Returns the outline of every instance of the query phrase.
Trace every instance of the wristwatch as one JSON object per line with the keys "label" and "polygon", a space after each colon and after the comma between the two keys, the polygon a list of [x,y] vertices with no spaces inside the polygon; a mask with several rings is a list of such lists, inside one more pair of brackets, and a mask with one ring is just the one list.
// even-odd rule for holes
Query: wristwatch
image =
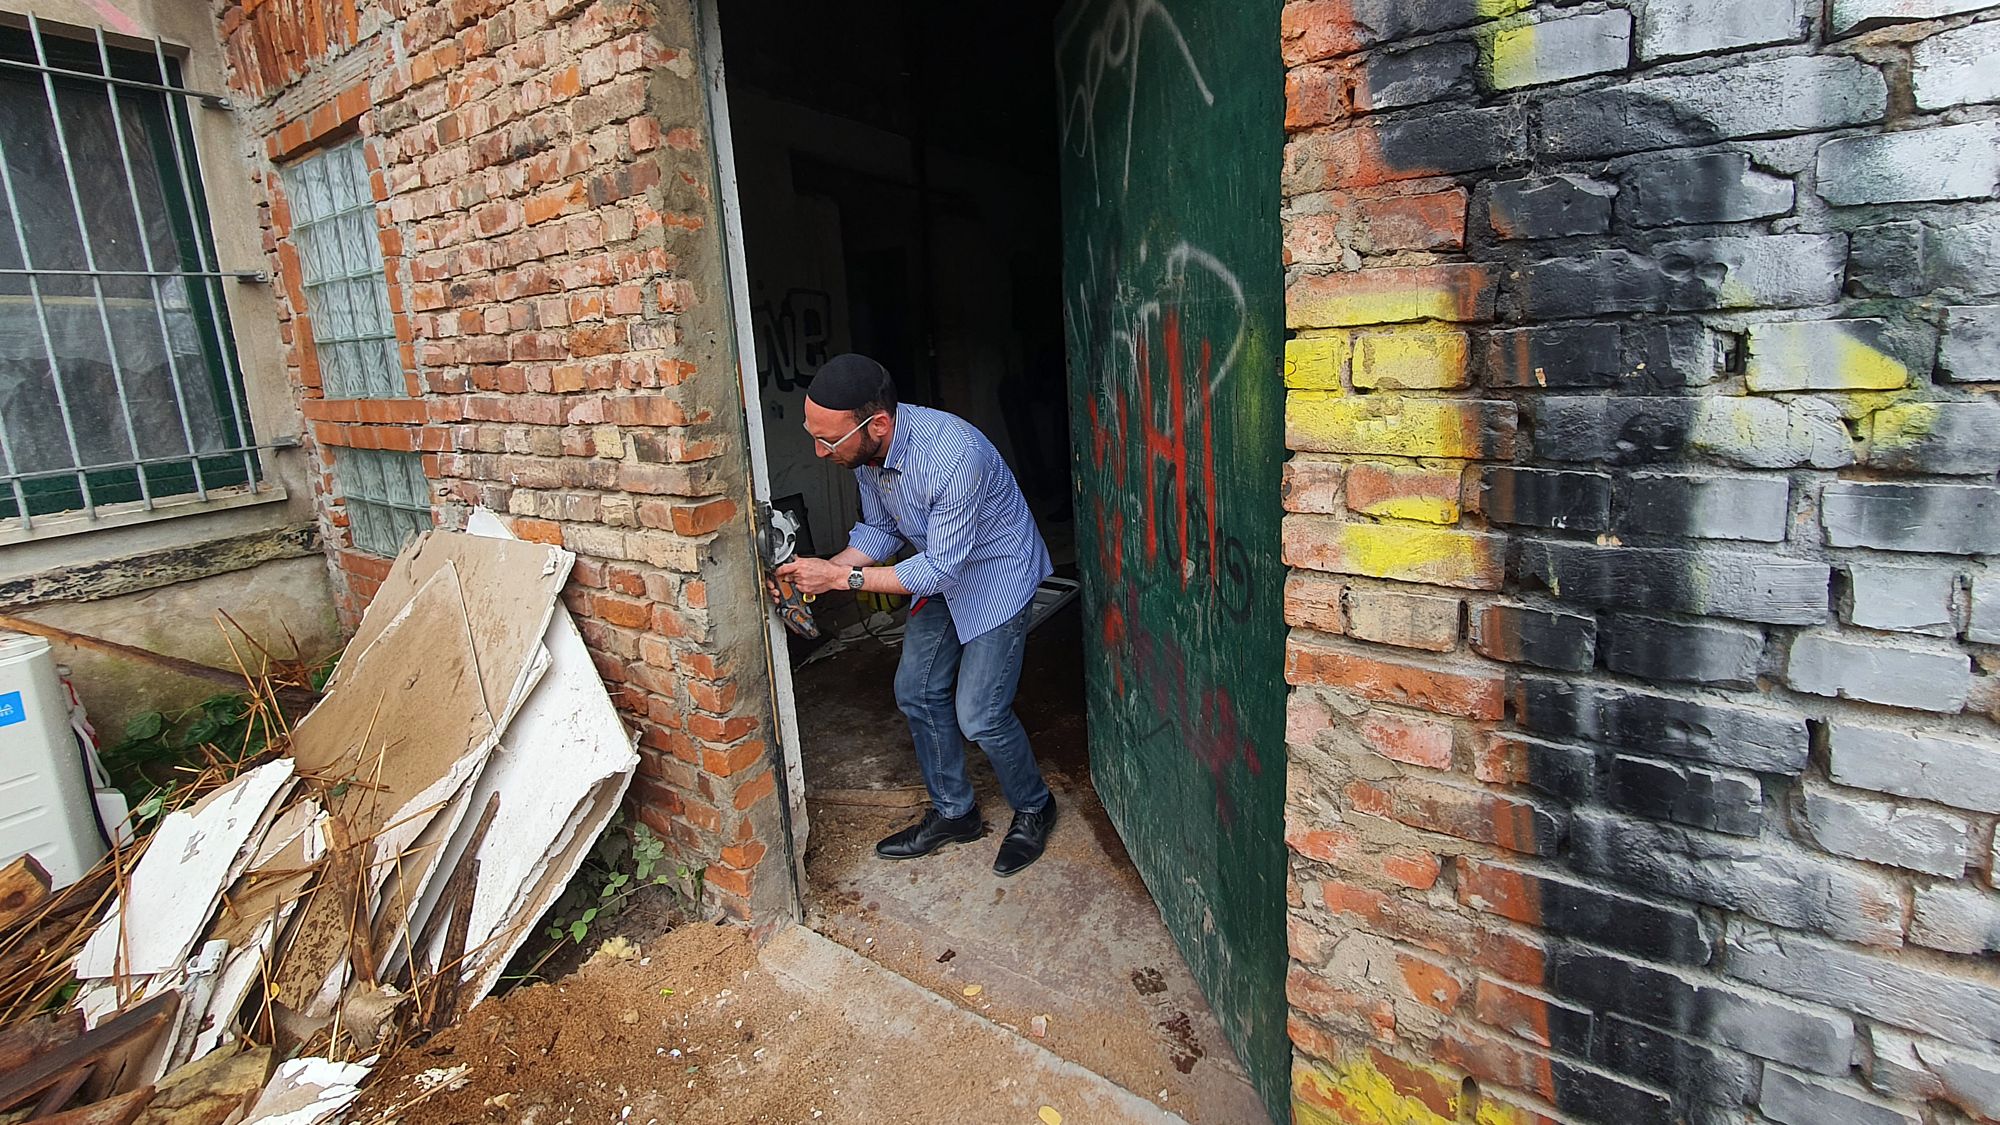
{"label": "wristwatch", "polygon": [[847,578],[847,589],[859,591],[863,588],[864,580],[862,568],[858,567],[852,567]]}

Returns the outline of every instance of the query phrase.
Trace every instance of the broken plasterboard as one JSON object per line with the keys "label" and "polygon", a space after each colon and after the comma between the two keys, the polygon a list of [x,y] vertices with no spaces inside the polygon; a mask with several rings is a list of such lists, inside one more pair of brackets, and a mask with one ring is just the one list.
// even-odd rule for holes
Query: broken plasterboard
{"label": "broken plasterboard", "polygon": [[[574,623],[565,609],[555,605],[541,643],[552,664],[506,729],[471,798],[472,807],[483,808],[491,795],[499,795],[498,811],[479,852],[479,877],[467,932],[466,976],[474,982],[470,1001],[483,997],[553,898],[559,894],[620,802],[638,762],[633,736],[622,723]],[[447,848],[441,868],[453,871],[459,866],[473,829],[467,821]],[[470,529],[480,535],[508,536],[498,520],[482,510],[474,513]],[[442,889],[433,885],[418,916],[427,917]],[[424,958],[430,963],[444,939],[440,935]],[[584,849],[571,847],[578,832],[586,832]]]}
{"label": "broken plasterboard", "polygon": [[[412,848],[436,817],[463,817],[462,791],[476,779],[494,745],[496,732],[486,704],[457,572],[449,562],[439,567],[366,650],[346,667],[343,679],[293,731],[292,749],[301,774],[320,784],[339,835],[367,850],[367,869],[357,893],[366,897],[341,909],[315,903],[294,928],[339,926],[342,940],[327,940],[329,935],[294,932],[280,972],[288,1005],[306,1000],[306,981],[314,971],[327,983],[305,1010],[323,1014],[339,989],[335,972],[345,960],[348,927],[373,917],[376,893],[398,864],[419,896],[422,882],[436,866],[438,847],[423,855]],[[352,898],[348,888],[335,888],[333,898]],[[326,893],[324,877],[315,899]]]}
{"label": "broken plasterboard", "polygon": [[[472,624],[474,648],[489,711],[497,728],[504,728],[539,674],[533,663],[551,613],[574,564],[575,554],[557,547],[514,539],[434,530],[420,535],[397,559],[373,599],[347,651],[364,656],[400,608],[438,571],[448,565],[457,571],[466,618]],[[335,687],[343,686],[348,673],[344,662],[335,675]]]}
{"label": "broken plasterboard", "polygon": [[125,893],[79,952],[75,969],[79,978],[150,976],[179,969],[202,932],[254,835],[266,827],[277,797],[293,777],[293,760],[281,758],[244,773],[191,806],[168,815],[159,826],[127,882]]}
{"label": "broken plasterboard", "polygon": [[314,1125],[333,1120],[358,1097],[360,1085],[372,1068],[372,1060],[360,1063],[339,1063],[323,1058],[308,1057],[289,1060],[281,1064],[243,1120],[244,1125]]}

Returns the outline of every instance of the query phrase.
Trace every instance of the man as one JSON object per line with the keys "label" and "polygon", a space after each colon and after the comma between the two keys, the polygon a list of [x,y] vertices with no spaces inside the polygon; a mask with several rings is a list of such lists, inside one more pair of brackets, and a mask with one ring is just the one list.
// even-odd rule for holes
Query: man
{"label": "man", "polygon": [[[976,742],[991,762],[1015,815],[993,864],[996,875],[1011,876],[1038,860],[1057,812],[1012,704],[1020,676],[1032,595],[1052,569],[1045,546],[1015,478],[990,441],[968,422],[946,412],[899,403],[893,381],[883,366],[859,354],[837,356],[819,369],[808,389],[804,422],[819,456],[856,471],[862,520],[850,531],[848,548],[829,559],[799,559],[778,568],[777,576],[811,595],[844,588],[912,597],[895,686],[896,703],[907,717],[932,805],[920,822],[877,843],[877,854],[894,860],[924,856],[947,844],[975,840],[985,832],[965,770],[964,740]],[[894,566],[879,566],[905,543],[918,552]]]}

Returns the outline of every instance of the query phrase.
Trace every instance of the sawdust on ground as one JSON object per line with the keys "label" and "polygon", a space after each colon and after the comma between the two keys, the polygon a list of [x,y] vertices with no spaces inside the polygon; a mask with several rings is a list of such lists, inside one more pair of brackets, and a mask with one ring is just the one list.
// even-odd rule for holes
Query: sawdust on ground
{"label": "sawdust on ground", "polygon": [[[639,960],[593,961],[566,978],[514,990],[480,1004],[461,1024],[385,1062],[348,1120],[355,1125],[459,1125],[472,1122],[516,1122],[531,1125],[597,1122],[660,1125],[701,1122],[900,1125],[1017,1120],[1014,1114],[996,1117],[995,1092],[1019,1084],[1018,1064],[995,1056],[978,1027],[940,1026],[936,1040],[912,1044],[905,1026],[874,1038],[843,1016],[839,996],[803,992],[759,963],[746,930],[697,923],[644,943]],[[462,1088],[425,1091],[426,1073],[462,1065],[468,1068]]]}
{"label": "sawdust on ground", "polygon": [[[735,927],[690,924],[640,946],[636,960],[595,960],[563,979],[516,989],[476,1007],[461,1024],[399,1054],[378,1072],[350,1121],[363,1124],[387,1116],[410,1125],[449,1125],[480,1121],[536,1123],[592,1122],[669,1123],[685,1121],[793,1122],[814,1120],[820,1093],[836,1086],[832,1022],[798,1009],[759,966],[747,932]],[[412,1105],[426,1085],[425,1071],[468,1066],[464,1087],[435,1091]]]}

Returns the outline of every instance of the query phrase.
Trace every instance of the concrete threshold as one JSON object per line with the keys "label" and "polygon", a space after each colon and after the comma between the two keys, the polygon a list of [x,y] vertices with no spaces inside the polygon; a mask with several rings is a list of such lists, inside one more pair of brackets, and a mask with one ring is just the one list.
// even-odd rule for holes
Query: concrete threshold
{"label": "concrete threshold", "polygon": [[906,1109],[913,1091],[921,1091],[927,1118],[938,1121],[995,1122],[1127,1122],[1154,1125],[1186,1125],[1185,1119],[1005,1028],[803,926],[792,926],[775,934],[759,953],[759,961],[786,988],[824,1008],[830,1001],[851,1031],[856,1058],[848,1060],[840,1108],[856,1120],[895,1120]]}

